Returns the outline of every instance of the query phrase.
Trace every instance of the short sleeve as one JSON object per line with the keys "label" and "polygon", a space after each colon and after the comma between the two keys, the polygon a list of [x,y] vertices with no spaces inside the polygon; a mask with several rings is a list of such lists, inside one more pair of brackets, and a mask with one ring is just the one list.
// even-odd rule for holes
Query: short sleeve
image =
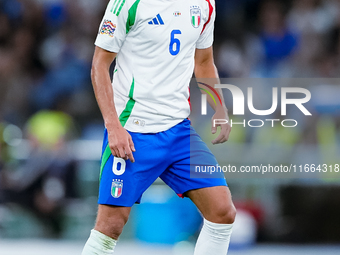
{"label": "short sleeve", "polygon": [[101,23],[95,43],[95,45],[108,51],[118,53],[122,46],[128,32],[126,27],[128,18],[128,1],[122,0],[111,0],[108,5]]}
{"label": "short sleeve", "polygon": [[196,48],[199,49],[204,49],[208,48],[213,45],[214,37],[214,24],[216,15],[215,6],[215,1],[213,0],[206,0],[208,5],[208,13],[206,22],[203,26],[202,32],[196,44]]}

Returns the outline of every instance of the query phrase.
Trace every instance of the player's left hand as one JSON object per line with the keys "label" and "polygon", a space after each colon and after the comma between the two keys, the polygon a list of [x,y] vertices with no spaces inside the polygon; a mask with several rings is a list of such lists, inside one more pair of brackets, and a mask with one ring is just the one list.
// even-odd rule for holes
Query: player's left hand
{"label": "player's left hand", "polygon": [[[212,130],[211,128],[212,134],[215,134],[217,131],[217,127],[220,127],[220,132],[218,136],[215,140],[212,141],[212,144],[218,144],[226,142],[228,140],[230,132],[231,132],[231,127],[229,123],[229,121],[228,110],[224,107],[219,107],[221,108],[217,108],[216,112],[212,118]],[[214,126],[214,120],[225,120],[226,123],[220,124],[218,124],[222,122],[221,121],[217,123]]]}

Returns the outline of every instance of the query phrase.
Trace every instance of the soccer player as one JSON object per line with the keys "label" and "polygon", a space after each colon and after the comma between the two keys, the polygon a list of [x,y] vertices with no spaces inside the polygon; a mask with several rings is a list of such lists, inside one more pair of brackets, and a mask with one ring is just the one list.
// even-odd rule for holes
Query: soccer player
{"label": "soccer player", "polygon": [[[112,254],[133,205],[140,202],[143,192],[159,177],[181,197],[189,197],[199,209],[204,218],[204,223],[195,248],[195,255],[226,255],[236,211],[231,199],[231,195],[223,175],[218,178],[190,178],[190,161],[194,159],[204,165],[217,165],[216,159],[190,125],[188,118],[190,112],[189,95],[189,83],[194,70],[196,78],[214,78],[218,81],[218,75],[214,63],[212,46],[215,15],[215,4],[213,0],[111,0],[108,5],[97,37],[92,69],[92,80],[96,98],[104,119],[105,129],[100,176],[99,205],[96,223],[83,250],[83,255]],[[213,143],[217,144],[227,141],[230,130],[229,124],[220,125],[220,133]],[[212,119],[228,119],[226,105],[217,106],[209,101],[216,112]],[[116,57],[116,64],[112,85],[110,79],[109,68]],[[217,129],[213,127],[211,132],[216,133]],[[218,95],[223,98],[220,90]]]}

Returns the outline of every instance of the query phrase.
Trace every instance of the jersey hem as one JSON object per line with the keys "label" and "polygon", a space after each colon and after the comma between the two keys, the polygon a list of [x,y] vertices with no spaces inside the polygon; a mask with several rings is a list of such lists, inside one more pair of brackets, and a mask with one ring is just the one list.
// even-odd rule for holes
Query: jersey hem
{"label": "jersey hem", "polygon": [[162,128],[158,129],[160,128],[152,129],[148,129],[144,131],[139,129],[135,129],[130,127],[125,127],[127,126],[123,127],[128,131],[132,133],[158,133],[166,131],[180,123],[186,119],[188,118],[184,118],[182,119],[178,119],[180,120],[167,124],[169,125],[166,125]]}

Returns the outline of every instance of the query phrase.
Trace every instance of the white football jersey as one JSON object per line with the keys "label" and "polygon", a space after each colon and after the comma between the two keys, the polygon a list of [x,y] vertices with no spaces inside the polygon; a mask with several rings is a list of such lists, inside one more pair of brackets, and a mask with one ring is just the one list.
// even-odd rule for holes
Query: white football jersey
{"label": "white football jersey", "polygon": [[189,116],[190,112],[189,95],[189,84],[193,73],[195,49],[204,49],[212,46],[215,15],[215,0],[111,0],[108,5],[96,40],[95,45],[108,51],[117,53],[116,64],[113,81],[114,101],[121,124],[129,131],[143,133],[154,133],[164,131],[179,123]]}

